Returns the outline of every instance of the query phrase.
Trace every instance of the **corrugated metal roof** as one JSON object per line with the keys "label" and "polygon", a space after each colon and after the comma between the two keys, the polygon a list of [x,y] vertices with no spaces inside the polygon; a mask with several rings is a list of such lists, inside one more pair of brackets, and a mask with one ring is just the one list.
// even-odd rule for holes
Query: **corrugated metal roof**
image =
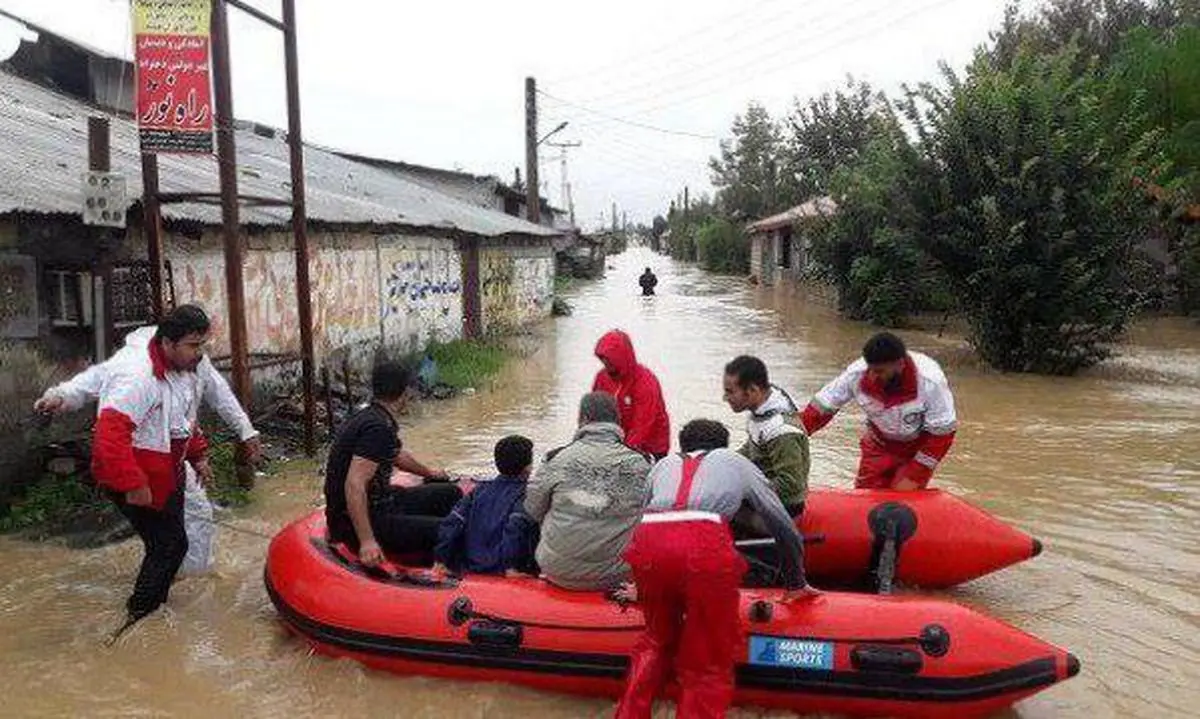
{"label": "corrugated metal roof", "polygon": [[[81,176],[86,170],[87,117],[98,112],[88,105],[0,70],[0,186],[0,214],[15,212],[80,214]],[[495,211],[479,208],[408,181],[389,172],[310,146],[305,149],[308,219],[335,224],[375,224],[456,230],[487,237],[514,235],[556,236],[560,232]],[[237,130],[239,193],[290,199],[290,174],[287,145],[282,137],[264,137],[247,128]],[[219,189],[216,156],[197,157],[160,155],[160,189],[164,192],[215,192]],[[142,190],[137,131],[130,119],[112,119],[112,169],[125,175],[131,206],[140,201]],[[163,206],[163,218],[219,225],[221,220],[219,206],[187,203]],[[286,226],[291,222],[289,207],[241,207],[240,215],[243,225]]]}
{"label": "corrugated metal roof", "polygon": [[821,197],[806,202],[775,215],[754,222],[747,226],[747,231],[751,233],[768,231],[791,225],[798,221],[811,218],[829,216],[837,212],[836,202],[828,197]]}

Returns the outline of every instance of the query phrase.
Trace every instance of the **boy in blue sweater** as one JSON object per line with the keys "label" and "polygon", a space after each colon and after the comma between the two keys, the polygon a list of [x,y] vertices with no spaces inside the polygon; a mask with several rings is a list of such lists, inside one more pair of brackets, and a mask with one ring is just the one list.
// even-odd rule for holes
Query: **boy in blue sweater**
{"label": "boy in blue sweater", "polygon": [[440,523],[434,571],[439,573],[447,571],[496,574],[514,571],[536,575],[538,571],[534,557],[540,534],[539,525],[523,510],[527,483],[532,470],[533,442],[524,436],[514,435],[503,438],[495,445],[494,457],[499,476],[491,481],[479,483],[472,492],[458,502],[451,513]]}

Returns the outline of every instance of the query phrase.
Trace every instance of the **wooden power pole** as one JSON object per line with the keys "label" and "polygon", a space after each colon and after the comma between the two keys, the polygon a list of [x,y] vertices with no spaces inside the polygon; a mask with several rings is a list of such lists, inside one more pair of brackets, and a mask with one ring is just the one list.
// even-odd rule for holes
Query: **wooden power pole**
{"label": "wooden power pole", "polygon": [[527,77],[525,81],[526,103],[526,173],[527,217],[533,224],[540,224],[540,204],[537,147],[538,142],[537,133],[537,113],[536,80],[532,77]]}

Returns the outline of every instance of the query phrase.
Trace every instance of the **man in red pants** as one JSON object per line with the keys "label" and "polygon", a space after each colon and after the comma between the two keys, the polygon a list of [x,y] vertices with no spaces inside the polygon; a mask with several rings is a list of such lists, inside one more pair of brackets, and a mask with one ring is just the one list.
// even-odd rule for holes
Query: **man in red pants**
{"label": "man in red pants", "polygon": [[742,643],[738,586],[747,566],[734,545],[728,522],[745,500],[760,514],[780,548],[785,590],[783,602],[818,595],[804,580],[801,539],[792,520],[764,476],[750,460],[728,449],[729,432],[722,424],[709,420],[692,420],[679,434],[683,454],[666,457],[651,470],[652,495],[645,513],[624,556],[632,568],[647,627],[633,649],[626,687],[615,714],[618,719],[649,719],[654,701],[674,671],[679,687],[677,715],[680,719],[723,717],[733,698],[736,655]]}
{"label": "man in red pants", "polygon": [[908,490],[925,488],[933,473],[952,445],[956,430],[954,399],[945,375],[936,361],[921,353],[907,350],[899,338],[889,333],[880,333],[868,340],[863,350],[863,357],[849,366],[839,377],[819,391],[802,413],[802,424],[810,436],[828,423],[841,408],[855,399],[866,414],[867,426],[860,443],[862,453],[855,488]]}

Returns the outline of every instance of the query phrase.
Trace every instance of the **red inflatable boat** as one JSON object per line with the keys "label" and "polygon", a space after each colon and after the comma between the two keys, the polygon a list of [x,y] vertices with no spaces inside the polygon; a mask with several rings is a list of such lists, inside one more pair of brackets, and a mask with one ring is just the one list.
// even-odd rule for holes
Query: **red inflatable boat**
{"label": "red inflatable boat", "polygon": [[[270,544],[265,571],[266,589],[285,623],[323,653],[352,658],[377,669],[455,679],[511,682],[545,690],[614,698],[621,688],[629,651],[643,621],[635,605],[626,609],[596,593],[564,592],[540,580],[474,576],[434,580],[420,570],[391,573],[367,572],[349,553],[327,544],[323,516],[319,511],[286,527]],[[916,598],[827,593],[810,603],[778,605],[776,590],[744,591],[741,611],[746,634],[738,676],[738,704],[798,711],[880,716],[959,717],[987,715],[1078,673],[1080,665],[1074,656],[1006,624],[954,603]]]}
{"label": "red inflatable boat", "polygon": [[896,581],[906,585],[934,589],[952,587],[1039,555],[1042,548],[1037,540],[962,499],[941,490],[902,491],[813,489],[809,494],[801,528],[806,537],[806,568],[813,581],[855,584]]}
{"label": "red inflatable boat", "polygon": [[[807,576],[817,585],[864,586],[888,591],[893,582],[926,589],[946,589],[1037,556],[1042,550],[1041,542],[962,499],[938,489],[910,491],[813,489],[809,492],[801,529],[807,539],[805,559]],[[398,486],[414,486],[423,482],[419,477],[396,471],[391,482]],[[755,555],[753,540],[739,543],[748,554]],[[475,483],[464,479],[459,485],[468,493]]]}

